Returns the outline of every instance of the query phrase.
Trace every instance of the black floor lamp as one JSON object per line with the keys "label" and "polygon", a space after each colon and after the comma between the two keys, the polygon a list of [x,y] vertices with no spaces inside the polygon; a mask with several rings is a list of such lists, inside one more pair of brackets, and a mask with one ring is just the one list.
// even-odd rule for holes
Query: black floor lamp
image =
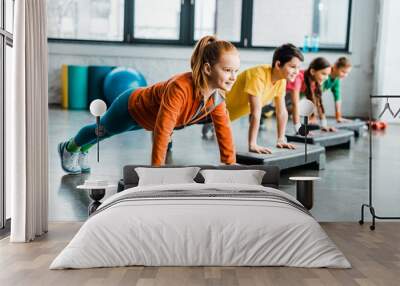
{"label": "black floor lamp", "polygon": [[399,220],[400,217],[388,217],[378,216],[375,211],[373,204],[372,195],[372,143],[373,142],[372,137],[372,128],[371,124],[372,120],[372,99],[377,98],[386,99],[386,103],[383,110],[379,114],[378,119],[380,119],[386,111],[389,111],[391,115],[395,118],[400,112],[394,113],[390,107],[389,98],[400,98],[398,95],[394,96],[386,95],[370,95],[369,121],[369,200],[368,204],[364,203],[361,207],[361,219],[359,220],[359,224],[363,225],[364,221],[364,209],[365,207],[369,208],[370,212],[372,216],[372,225],[370,225],[370,229],[375,231],[375,219],[389,220],[392,219]]}
{"label": "black floor lamp", "polygon": [[[319,177],[302,176],[300,177],[290,177],[289,179],[296,182],[296,197],[298,201],[300,201],[309,211],[313,207],[314,195],[314,181],[319,179]],[[299,105],[299,115],[305,118],[298,132],[302,136],[304,136],[305,150],[305,163],[307,163],[307,136],[309,132],[308,123],[308,118],[314,111],[315,107],[311,100],[305,99],[300,100]]]}
{"label": "black floor lamp", "polygon": [[303,117],[304,117],[304,122],[298,131],[301,136],[304,136],[305,148],[305,161],[307,164],[307,136],[309,132],[308,125],[308,118],[314,111],[314,104],[310,100],[303,98],[305,99],[300,100],[299,105],[299,115]]}

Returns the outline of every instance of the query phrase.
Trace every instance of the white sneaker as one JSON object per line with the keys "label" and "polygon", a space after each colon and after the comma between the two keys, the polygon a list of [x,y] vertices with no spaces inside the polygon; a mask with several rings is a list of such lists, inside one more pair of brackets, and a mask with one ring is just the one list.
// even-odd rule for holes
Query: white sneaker
{"label": "white sneaker", "polygon": [[92,170],[91,169],[88,162],[88,152],[79,152],[78,163],[78,164],[81,169],[82,173],[88,173]]}
{"label": "white sneaker", "polygon": [[58,152],[60,157],[61,165],[62,169],[66,172],[70,174],[77,174],[81,173],[81,169],[78,165],[78,160],[79,152],[69,152],[66,148],[68,142],[62,142],[58,144]]}

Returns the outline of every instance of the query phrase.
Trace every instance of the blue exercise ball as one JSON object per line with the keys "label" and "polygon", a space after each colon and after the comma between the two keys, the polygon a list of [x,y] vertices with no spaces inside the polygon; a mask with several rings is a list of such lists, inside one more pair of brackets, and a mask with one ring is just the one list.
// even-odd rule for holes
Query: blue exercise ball
{"label": "blue exercise ball", "polygon": [[147,82],[142,74],[134,69],[130,68],[119,67],[114,69],[108,73],[104,80],[104,96],[108,105],[109,105],[121,94],[126,90],[141,87],[147,86]]}

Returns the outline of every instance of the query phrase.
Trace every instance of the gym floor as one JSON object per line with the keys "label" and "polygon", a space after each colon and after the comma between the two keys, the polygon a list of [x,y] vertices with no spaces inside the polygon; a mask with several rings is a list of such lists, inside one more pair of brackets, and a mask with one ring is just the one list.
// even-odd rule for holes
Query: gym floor
{"label": "gym floor", "polygon": [[[295,184],[287,179],[291,176],[306,175],[318,176],[322,179],[316,182],[314,208],[310,211],[318,221],[329,222],[341,222],[345,221],[354,222],[360,220],[360,208],[362,203],[368,202],[368,153],[369,147],[368,132],[353,140],[351,150],[341,149],[328,149],[326,155],[326,169],[319,171],[308,168],[296,168],[281,172],[280,190],[295,195]],[[61,141],[71,138],[83,125],[95,122],[93,117],[86,111],[66,111],[53,106],[49,108],[49,221],[84,221],[87,217],[87,207],[90,202],[87,191],[75,189],[77,185],[82,184],[89,174],[75,175],[66,175],[61,168],[57,151],[57,144]],[[388,126],[386,131],[374,133],[373,146],[373,191],[374,205],[379,216],[400,216],[400,177],[398,171],[400,167],[400,151],[397,146],[400,132],[400,125],[393,124]],[[100,143],[100,163],[96,158],[96,146],[90,151],[89,158],[92,167],[91,178],[101,178],[115,184],[122,176],[122,169],[125,164],[149,164],[151,153],[151,132],[140,130],[119,135]],[[212,139],[204,140],[201,134],[201,125],[196,125],[175,132],[173,136],[173,151],[168,155],[167,164],[187,165],[192,164],[219,164],[219,152],[216,140]],[[248,122],[246,117],[232,124],[237,150],[245,151],[247,147],[247,134]],[[271,146],[275,141],[275,119],[268,119],[265,124],[266,130],[261,131],[259,135],[259,144],[266,144]],[[116,193],[116,189],[108,189],[106,196]],[[367,221],[371,218],[367,214]]]}

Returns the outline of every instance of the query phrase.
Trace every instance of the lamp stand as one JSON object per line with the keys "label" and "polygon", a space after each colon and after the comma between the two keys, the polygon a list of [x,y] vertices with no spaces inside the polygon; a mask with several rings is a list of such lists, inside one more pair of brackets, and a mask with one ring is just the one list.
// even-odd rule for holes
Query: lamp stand
{"label": "lamp stand", "polygon": [[304,139],[305,137],[305,163],[307,163],[307,142],[308,126],[308,116],[305,116],[304,118],[305,134]]}
{"label": "lamp stand", "polygon": [[101,124],[100,126],[100,116],[96,116],[96,124],[97,126],[95,130],[96,135],[97,139],[97,162],[99,162],[99,142],[101,141],[98,139],[104,135],[104,128]]}

